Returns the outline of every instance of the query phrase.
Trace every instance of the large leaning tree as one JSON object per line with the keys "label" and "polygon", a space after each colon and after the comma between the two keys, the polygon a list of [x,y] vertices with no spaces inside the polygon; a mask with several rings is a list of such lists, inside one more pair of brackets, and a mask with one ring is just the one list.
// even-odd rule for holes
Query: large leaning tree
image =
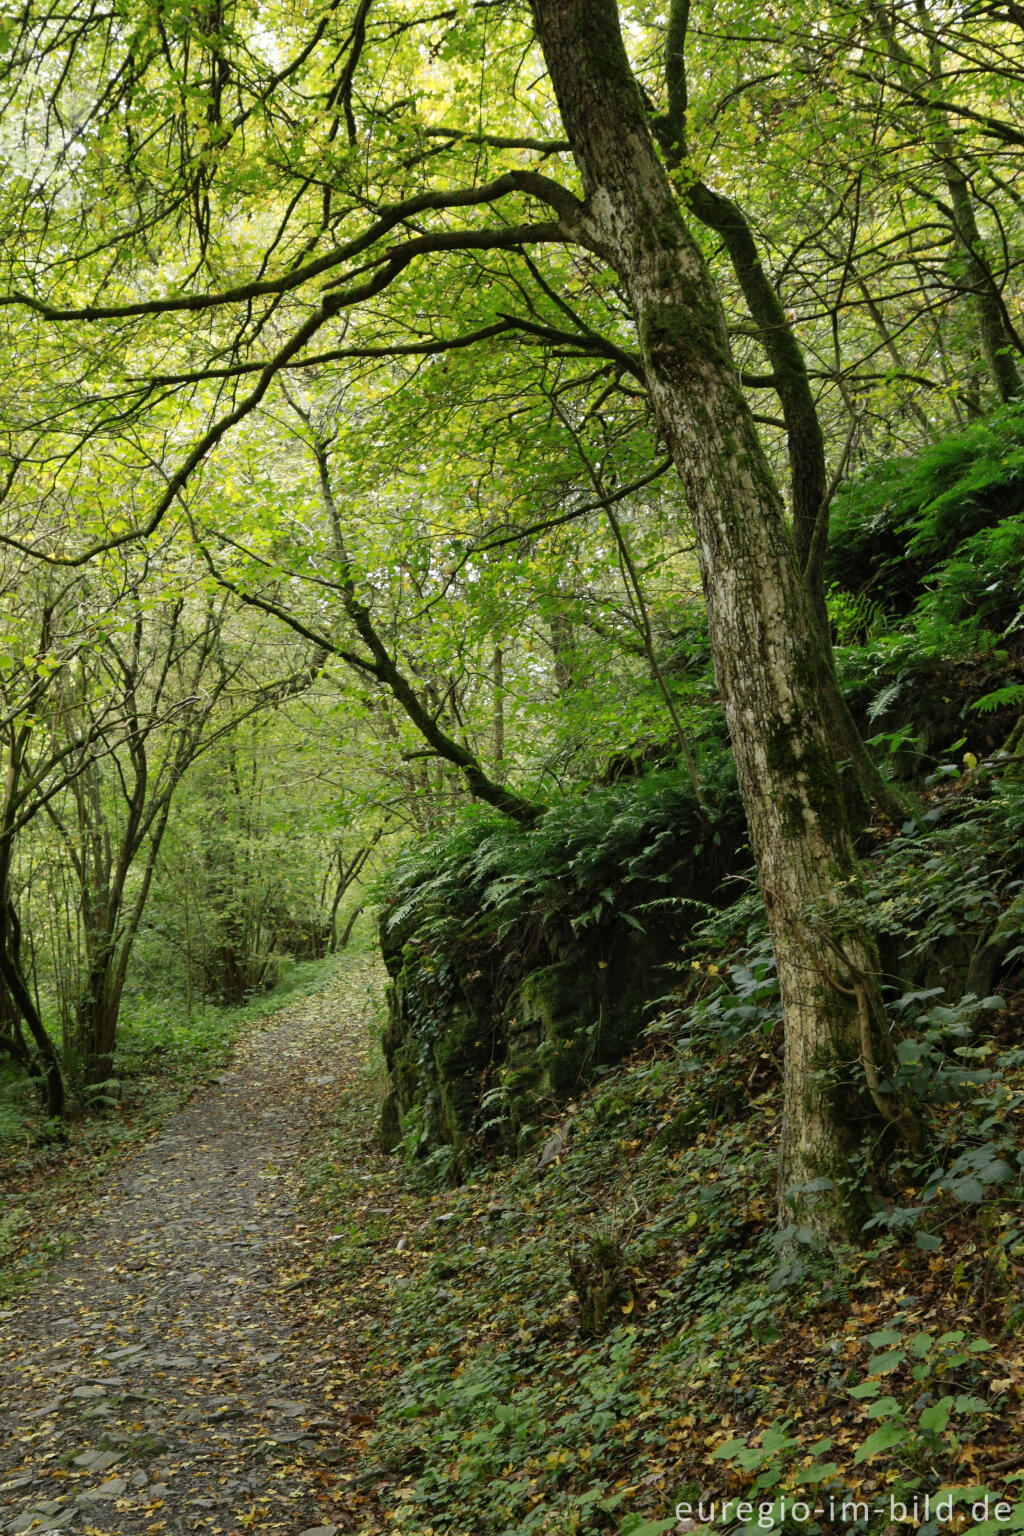
{"label": "large leaning tree", "polygon": [[[10,545],[58,565],[84,565],[111,546],[151,537],[172,507],[202,496],[205,461],[304,367],[349,369],[370,357],[431,357],[502,334],[545,340],[527,314],[491,302],[488,262],[521,263],[524,288],[573,270],[573,252],[622,296],[625,335],[596,335],[567,301],[546,341],[632,373],[681,480],[679,516],[692,520],[717,674],[776,952],[786,1023],[785,1128],[779,1189],[782,1220],[795,1211],[824,1236],[846,1233],[858,1222],[857,1169],[880,1133],[913,1135],[913,1120],[886,1088],[888,1040],[872,939],[855,914],[859,870],[830,742],[828,646],[814,617],[781,494],[738,379],[719,295],[652,136],[651,111],[631,68],[614,0],[533,0],[530,19],[513,5],[479,0],[425,13],[399,0],[252,8],[216,0],[160,0],[154,5],[73,0],[58,11],[29,3],[5,37],[5,128],[3,345],[10,361],[0,392],[9,468],[5,494],[31,532],[4,534]],[[103,504],[103,462],[113,452],[133,489],[113,508]]]}

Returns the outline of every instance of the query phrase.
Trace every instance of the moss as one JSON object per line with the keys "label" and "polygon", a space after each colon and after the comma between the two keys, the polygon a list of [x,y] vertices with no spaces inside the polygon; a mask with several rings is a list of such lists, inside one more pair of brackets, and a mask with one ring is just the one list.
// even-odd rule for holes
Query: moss
{"label": "moss", "polygon": [[384,1152],[393,1152],[398,1146],[402,1137],[401,1112],[396,1091],[392,1090],[385,1097],[381,1107],[379,1129],[380,1146]]}
{"label": "moss", "polygon": [[640,340],[644,354],[651,356],[683,349],[695,358],[716,357],[721,361],[722,319],[713,292],[703,270],[692,276],[686,270],[692,259],[685,227],[673,212],[667,210],[661,221],[638,236],[638,244],[656,254],[658,277],[664,288],[675,295],[672,301],[649,306],[642,319]]}
{"label": "moss", "polygon": [[[575,1094],[598,1066],[619,1061],[640,1041],[648,1001],[666,991],[665,966],[675,960],[688,920],[664,898],[708,900],[727,871],[747,859],[731,767],[721,811],[714,814],[714,838],[681,769],[635,784],[617,784],[550,813],[542,825],[512,842],[505,830],[453,837],[411,869],[394,909],[403,914],[403,946],[390,954],[394,977],[383,1041],[395,1100],[382,1134],[393,1143],[395,1121],[416,1107],[425,1135],[471,1146],[474,1153],[512,1142],[525,1126],[542,1124],[559,1101]],[[498,870],[512,875],[528,868],[544,897],[531,899],[511,881],[500,941],[483,895]],[[581,889],[566,873],[569,856],[589,872]],[[636,931],[640,920],[651,932]]]}
{"label": "moss", "polygon": [[602,988],[595,973],[572,961],[562,961],[534,972],[526,978],[519,990],[515,1008],[522,1029],[532,1030],[537,1041],[534,1058],[539,1069],[538,1075],[550,1093],[556,1096],[573,1090],[595,1048],[595,1030],[600,1021]]}
{"label": "moss", "polygon": [[480,1087],[477,1076],[438,1076],[438,1115],[441,1138],[459,1151],[463,1148],[479,1104]]}
{"label": "moss", "polygon": [[807,806],[815,813],[831,846],[836,846],[842,841],[846,828],[845,809],[840,785],[829,743],[815,735],[805,735],[800,727],[792,722],[778,722],[766,735],[766,759],[781,796],[783,823],[788,834],[794,838],[801,836],[805,829],[804,812]]}
{"label": "moss", "polygon": [[489,1021],[481,1019],[475,1012],[457,1005],[445,1010],[443,1029],[434,1044],[434,1059],[441,1075],[459,1073],[486,1065],[492,1056],[492,1041]]}
{"label": "moss", "polygon": [[700,345],[702,338],[691,311],[682,304],[656,306],[647,312],[643,319],[640,336],[643,355],[654,357],[660,353],[672,351],[681,344],[693,348]]}

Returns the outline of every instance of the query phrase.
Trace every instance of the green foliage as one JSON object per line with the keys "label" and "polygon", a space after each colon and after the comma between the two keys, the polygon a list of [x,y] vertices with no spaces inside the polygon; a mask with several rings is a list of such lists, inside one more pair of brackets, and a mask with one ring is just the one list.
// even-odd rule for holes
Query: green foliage
{"label": "green foliage", "polygon": [[[702,1369],[713,1370],[718,1332],[766,1329],[774,1305],[766,1285],[776,1257],[764,1234],[771,1213],[772,1155],[757,1143],[769,1102],[762,1101],[748,1125],[707,1122],[708,1077],[692,1067],[685,1047],[658,1050],[617,1073],[575,1115],[575,1134],[565,1157],[546,1171],[541,1185],[530,1160],[505,1165],[431,1202],[435,1219],[415,1241],[425,1260],[385,1279],[388,1342],[398,1361],[371,1446],[372,1462],[402,1467],[404,1479],[393,1517],[400,1529],[419,1530],[456,1515],[454,1529],[492,1536],[508,1531],[560,1536],[565,1532],[670,1530],[663,1511],[638,1511],[632,1469],[639,1463],[663,1470],[681,1433],[689,1392],[699,1393]],[[658,1135],[677,1113],[706,1114],[684,1153]],[[338,1188],[338,1215],[344,1217],[347,1196]],[[749,1076],[749,1058],[731,1070]]]}
{"label": "green foliage", "polygon": [[[846,1389],[869,1423],[861,1423],[861,1433],[875,1423],[853,1451],[853,1467],[869,1462],[874,1478],[884,1477],[890,1501],[897,1504],[949,1501],[954,1505],[984,1499],[986,1490],[964,1488],[959,1472],[961,1447],[996,1424],[1007,1403],[987,1381],[983,1358],[993,1348],[989,1341],[955,1329],[936,1335],[919,1329],[911,1335],[898,1315],[887,1328],[877,1329],[867,1337],[875,1352],[867,1363],[867,1376]],[[799,1501],[840,1508],[854,1499],[840,1477],[837,1462],[822,1459],[837,1445],[831,1434],[810,1445],[787,1418],[762,1430],[753,1442],[737,1437],[721,1443],[713,1453],[713,1459],[732,1463],[745,1479],[745,1497],[759,1504],[766,1494],[774,1498],[774,1505],[765,1505],[756,1529],[819,1532],[825,1529],[819,1522],[787,1519],[786,1508]],[[931,1522],[917,1527],[935,1534],[939,1523]],[[844,1528],[862,1529],[861,1524],[844,1521]],[[1003,1529],[1015,1529],[1017,1523],[1004,1523]]]}
{"label": "green foliage", "polygon": [[[687,1010],[683,1026],[692,1041],[712,1040],[722,1049],[733,1045],[752,1031],[764,1036],[770,1036],[782,1023],[782,1011],[775,962],[765,926],[760,933],[748,931],[748,941],[734,950],[728,962],[721,966],[714,961],[701,962],[691,961],[691,991],[698,990]],[[696,941],[706,940],[712,926],[704,923],[695,935]]]}
{"label": "green foliage", "polygon": [[22,1109],[5,1093],[0,1100],[0,1145],[17,1144],[25,1139],[28,1129],[28,1123]]}
{"label": "green foliage", "polygon": [[[781,1519],[781,1501],[860,1498],[858,1478],[874,1476],[882,1491],[871,1503],[922,1497],[952,1480],[965,1446],[999,1444],[998,1430],[1013,1408],[1006,1352],[973,1346],[954,1319],[972,1303],[968,1286],[1000,1285],[1011,1303],[1023,1251],[1019,1189],[991,1180],[983,1143],[1019,1137],[1021,1053],[992,1051],[987,1032],[1004,1017],[995,1004],[944,1006],[936,996],[907,997],[897,1013],[922,1051],[906,1054],[906,1070],[932,1072],[935,1140],[919,1171],[919,1189],[939,1167],[950,1182],[979,1177],[985,1198],[974,1202],[967,1184],[920,1202],[916,1230],[970,1223],[967,1237],[932,1248],[895,1223],[867,1253],[819,1252],[799,1233],[775,1235],[775,1139],[778,1133],[779,1071],[772,1052],[778,1002],[763,946],[763,910],[746,890],[737,904],[703,923],[680,956],[682,981],[649,1034],[647,1047],[572,1108],[573,1132],[559,1161],[539,1172],[534,1158],[495,1165],[397,1219],[405,1242],[397,1265],[393,1237],[382,1232],[381,1313],[372,1337],[394,1363],[367,1452],[370,1469],[403,1469],[387,1491],[381,1528],[416,1533],[448,1523],[459,1536],[540,1536],[665,1528],[674,1504],[706,1490],[776,1508],[776,1531],[813,1531],[815,1524]],[[339,1291],[349,1295],[354,1276],[340,1256]],[[941,1266],[946,1297],[931,1286],[929,1265]],[[338,1218],[349,1223],[349,1195],[338,1187]],[[970,1168],[956,1162],[978,1148]]]}
{"label": "green foliage", "polygon": [[23,1206],[16,1206],[0,1215],[0,1266],[4,1263],[13,1247],[19,1234],[28,1223],[28,1212]]}
{"label": "green foliage", "polygon": [[689,777],[678,768],[603,787],[558,802],[528,828],[515,826],[493,815],[469,810],[441,834],[414,844],[401,856],[382,889],[382,926],[387,942],[412,936],[417,944],[477,946],[503,942],[514,929],[521,934],[577,933],[615,915],[641,922],[645,907],[698,881],[712,893],[731,858],[742,818],[731,763],[719,749],[706,753],[706,808],[698,806]]}
{"label": "green foliage", "polygon": [[[1017,896],[1024,881],[1024,790],[1013,777],[1000,776],[974,785],[974,792],[939,801],[910,819],[865,865],[865,897],[858,910],[882,940],[893,977],[906,976],[910,965],[955,954],[969,943],[970,949],[956,957],[964,966],[964,981],[985,980],[981,967],[987,937],[998,927],[1000,934],[1012,933]],[[978,952],[971,969],[971,950]]]}
{"label": "green foliage", "polygon": [[223,1059],[238,1030],[242,1015],[233,1010],[210,1007],[189,1019],[177,998],[131,997],[126,1003],[117,1055],[118,1068],[128,1081],[148,1076],[158,1070],[180,1075],[205,1072]]}
{"label": "green foliage", "polygon": [[[940,1232],[953,1206],[977,1206],[986,1201],[990,1209],[1018,1210],[1024,1194],[1024,1154],[1016,1125],[1024,1100],[1019,1078],[1024,1056],[1020,1048],[998,1052],[979,1025],[986,1014],[1003,1009],[1004,999],[995,996],[979,1001],[970,995],[952,1006],[936,1005],[913,1017],[914,1004],[920,1007],[921,994],[912,994],[896,1003],[904,1009],[900,1025],[909,1032],[895,1044],[898,1063],[892,1080],[932,1116],[931,1134],[927,1147],[917,1155],[905,1154],[900,1169],[893,1168],[894,1182],[902,1172],[903,1200],[882,1200],[865,1228],[912,1234],[919,1249],[931,1252],[942,1247]],[[943,1105],[957,1106],[954,1114],[942,1115]],[[1020,1238],[1015,1226],[1006,1246]]]}
{"label": "green foliage", "polygon": [[1024,684],[1013,683],[992,691],[973,701],[972,708],[982,714],[992,713],[1008,707],[1024,706]]}
{"label": "green foliage", "polygon": [[862,711],[869,729],[894,709],[902,718],[899,730],[907,735],[915,735],[928,711],[935,712],[937,696],[948,695],[951,676],[961,664],[1005,664],[1007,654],[997,648],[995,637],[983,628],[976,616],[955,624],[928,609],[915,613],[900,630],[892,630],[859,644],[849,644],[837,652],[837,669],[846,696]]}
{"label": "green foliage", "polygon": [[1022,695],[1004,647],[1019,628],[1024,588],[1024,408],[1017,402],[907,458],[877,466],[848,484],[835,503],[829,556],[830,604],[841,684],[888,777],[918,777],[936,752],[964,731],[977,736],[980,749],[990,742],[970,713],[991,714],[1018,706]]}
{"label": "green foliage", "polygon": [[31,1134],[31,1087],[23,1075],[10,1062],[0,1062],[0,1147],[13,1146],[24,1143]]}
{"label": "green foliage", "polygon": [[[638,964],[657,967],[673,954],[696,916],[705,914],[721,874],[737,859],[742,822],[727,761],[707,755],[720,774],[715,799],[699,806],[687,774],[669,770],[595,789],[587,796],[562,800],[526,829],[473,812],[460,818],[451,831],[416,845],[400,860],[383,895],[381,926],[385,957],[396,983],[389,1051],[401,1111],[417,1105],[417,1117],[394,1129],[392,1140],[430,1165],[452,1175],[462,1169],[439,1144],[464,1142],[468,1130],[494,1144],[515,1134],[522,1143],[533,1117],[527,1101],[534,1090],[565,1096],[587,1077],[602,1055],[620,1056],[639,1034],[641,1004],[655,989],[657,974],[637,976]],[[526,1011],[543,1037],[514,1058],[505,1022],[519,988],[515,1012]]]}
{"label": "green foliage", "polygon": [[882,462],[846,484],[833,506],[827,567],[830,577],[843,591],[869,598],[890,613],[905,613],[921,599],[927,586],[935,585],[934,605],[947,620],[976,616],[1003,627],[1020,606],[1024,516],[1024,407],[1017,403],[996,411],[910,457]]}
{"label": "green foliage", "polygon": [[220,1063],[245,1024],[321,990],[336,961],[288,962],[280,979],[272,988],[249,1000],[243,1008],[221,1007],[208,1003],[189,1017],[178,998],[155,995],[134,994],[126,999],[122,1034],[118,1045],[117,1062],[120,1071],[129,1079],[144,1074],[158,1065],[175,1073],[204,1073]]}
{"label": "green foliage", "polygon": [[835,644],[841,648],[854,643],[863,643],[883,632],[888,626],[889,620],[879,603],[864,592],[848,590],[833,581],[826,598],[828,615]]}
{"label": "green foliage", "polygon": [[1018,513],[991,528],[986,528],[965,539],[935,572],[933,589],[926,601],[929,608],[942,617],[953,622],[976,618],[993,629],[1007,633],[1019,629],[1021,605],[1024,600],[1024,515]]}

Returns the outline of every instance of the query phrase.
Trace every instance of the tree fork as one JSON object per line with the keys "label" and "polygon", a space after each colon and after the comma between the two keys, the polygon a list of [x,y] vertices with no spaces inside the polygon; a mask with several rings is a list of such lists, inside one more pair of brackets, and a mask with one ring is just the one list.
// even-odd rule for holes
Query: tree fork
{"label": "tree fork", "polygon": [[[832,753],[818,634],[778,488],[767,463],[730,351],[724,313],[699,249],[686,226],[651,138],[645,108],[626,56],[614,0],[533,0],[533,15],[585,192],[575,220],[575,237],[608,261],[618,274],[633,308],[653,410],[682,481],[694,526],[716,675],[724,706],[776,955],[786,1032],[786,1135],[781,1168],[780,1223],[797,1214],[823,1237],[847,1236],[861,1225],[851,1153],[877,1126],[878,1115],[853,1124],[821,1078],[824,1061],[861,1059],[861,1019],[856,1001],[831,984],[829,948],[817,930],[821,923],[841,934],[864,975],[877,974],[873,938],[849,911],[849,896],[859,888],[859,867]],[[881,1058],[888,1042],[873,1041]]]}
{"label": "tree fork", "polygon": [[[473,797],[491,805],[509,818],[528,825],[539,815],[542,807],[516,794],[490,777],[475,754],[441,728],[437,716],[428,710],[398,666],[374,625],[368,605],[359,598],[332,484],[326,442],[313,428],[308,414],[286,393],[292,407],[311,430],[310,444],[316,464],[322,502],[329,518],[342,573],[339,590],[343,609],[372,659],[359,664],[387,688],[434,753],[460,770]],[[344,654],[337,648],[332,647],[338,655]]]}
{"label": "tree fork", "polygon": [[[721,237],[772,370],[771,381],[782,406],[790,468],[793,538],[822,648],[823,677],[828,716],[836,755],[850,758],[854,783],[844,785],[848,811],[855,822],[862,819],[870,802],[892,820],[904,811],[896,792],[885,782],[865,745],[842,694],[834,669],[824,586],[824,565],[830,505],[835,486],[828,481],[824,436],[801,345],[774,286],[764,268],[751,226],[739,204],[697,179],[687,184],[683,194],[688,208],[698,220]],[[668,165],[680,165],[686,156],[688,95],[686,53],[690,0],[672,0],[666,35],[665,66],[669,111],[650,121]]]}

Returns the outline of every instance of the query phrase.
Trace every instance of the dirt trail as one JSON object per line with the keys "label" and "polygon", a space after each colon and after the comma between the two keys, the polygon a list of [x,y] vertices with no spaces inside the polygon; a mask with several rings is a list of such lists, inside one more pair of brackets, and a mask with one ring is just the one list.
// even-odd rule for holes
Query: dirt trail
{"label": "dirt trail", "polygon": [[308,1259],[308,1238],[292,1187],[300,1178],[301,1156],[363,1052],[367,1003],[378,981],[374,960],[353,955],[339,984],[254,1025],[215,1084],[204,1086],[81,1212],[63,1256],[48,1274],[0,1313],[0,1533],[59,1531],[117,1536],[321,1532],[333,1536],[345,1408],[326,1345],[297,1334],[289,1313],[291,1275]]}

